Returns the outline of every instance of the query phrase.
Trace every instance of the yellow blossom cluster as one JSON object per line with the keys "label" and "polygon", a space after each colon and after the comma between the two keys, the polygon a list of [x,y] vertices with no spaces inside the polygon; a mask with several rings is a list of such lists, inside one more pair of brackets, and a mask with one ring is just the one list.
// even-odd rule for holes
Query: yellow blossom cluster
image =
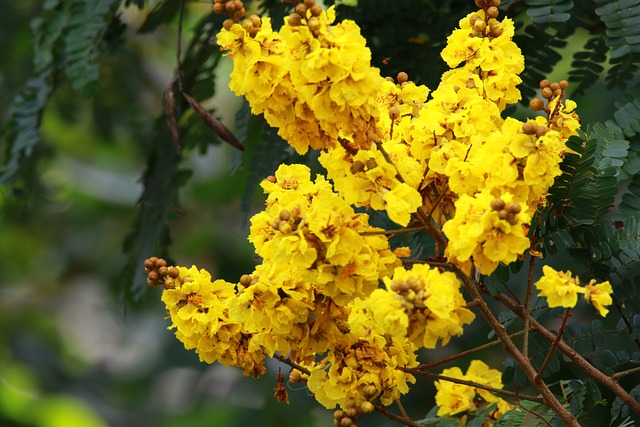
{"label": "yellow blossom cluster", "polygon": [[234,60],[234,67],[231,77],[230,87],[236,94],[246,96],[254,114],[263,113],[268,123],[279,129],[278,133],[300,153],[305,153],[309,147],[316,149],[333,148],[341,141],[354,147],[368,148],[372,142],[381,136],[376,126],[379,114],[376,98],[378,88],[384,80],[377,69],[370,67],[371,54],[356,24],[348,20],[336,25],[332,25],[335,20],[335,9],[331,8],[313,17],[311,10],[306,10],[305,18],[294,24],[289,19],[279,32],[273,32],[269,18],[262,18],[259,32],[253,37],[239,24],[223,30],[217,35],[217,43]]}
{"label": "yellow blossom cluster", "polygon": [[[484,404],[496,404],[497,406],[490,416],[494,420],[498,419],[512,407],[509,403],[486,389],[444,380],[435,381],[437,392],[435,397],[436,403],[439,407],[437,416],[454,415],[473,411]],[[479,360],[473,360],[464,375],[459,367],[453,367],[444,370],[441,375],[452,378],[469,381],[502,390],[501,372],[495,369],[491,369],[488,365]]]}
{"label": "yellow blossom cluster", "polygon": [[401,262],[390,249],[388,239],[381,233],[382,229],[371,227],[368,222],[368,215],[354,212],[353,208],[342,198],[332,191],[331,185],[320,175],[312,183],[309,168],[302,165],[281,165],[271,180],[264,180],[261,185],[268,195],[265,210],[252,217],[249,240],[255,245],[257,254],[270,264],[292,266],[298,269],[300,280],[312,282],[318,293],[331,298],[342,305],[356,297],[369,295],[378,285],[379,281]]}
{"label": "yellow blossom cluster", "polygon": [[[453,263],[465,273],[491,274],[500,263],[510,264],[531,247],[527,236],[533,213],[545,203],[545,197],[559,171],[566,141],[579,127],[574,101],[563,100],[564,92],[547,98],[546,114],[524,122],[502,115],[506,106],[520,100],[519,75],[524,69],[524,58],[513,40],[514,26],[510,19],[497,20],[497,7],[486,7],[463,18],[441,54],[450,67],[434,91],[410,81],[404,72],[385,80],[370,63],[371,55],[357,25],[351,21],[335,22],[335,8],[324,11],[311,0],[299,3],[280,31],[274,31],[268,18],[252,17],[247,25],[231,22],[217,35],[217,43],[233,61],[230,88],[247,99],[254,114],[261,114],[299,154],[315,148],[327,173],[312,179],[310,169],[302,165],[282,165],[260,184],[267,196],[264,209],[252,217],[249,239],[262,263],[235,284],[212,279],[203,269],[177,267],[177,273],[162,278],[165,302],[177,336],[188,349],[195,349],[203,360],[241,367],[247,376],[264,373],[264,356],[283,355],[304,372],[307,387],[324,407],[369,408],[376,398],[386,406],[408,391],[415,378],[405,370],[417,367],[417,350],[445,345],[475,319],[461,292],[458,276],[441,268],[417,263],[405,269],[400,258],[410,255],[404,247],[392,252],[386,231],[369,225],[369,215],[355,211],[353,206],[385,211],[391,220],[404,227],[413,221],[443,230],[443,261]],[[545,269],[545,276],[536,284],[551,305],[574,306],[579,292],[604,315],[612,293],[608,282],[580,287],[572,276]],[[475,409],[479,402],[496,403],[495,419],[510,408],[507,403],[484,389],[439,380],[437,400],[440,415],[454,415]],[[475,360],[465,375],[459,368],[446,369],[443,375],[502,389],[500,373]],[[336,418],[352,420],[351,414]]]}
{"label": "yellow blossom cluster", "polygon": [[543,275],[535,284],[536,288],[540,291],[540,296],[546,297],[549,307],[558,307],[573,308],[577,303],[579,294],[583,294],[586,301],[594,306],[602,317],[606,316],[609,310],[605,307],[612,304],[613,301],[611,295],[613,291],[611,285],[608,281],[596,284],[596,280],[593,279],[583,287],[580,284],[579,277],[573,277],[570,271],[565,272],[556,270],[546,264],[543,268]]}
{"label": "yellow blossom cluster", "polygon": [[162,295],[162,300],[165,304],[172,322],[170,329],[176,329],[176,336],[184,345],[186,349],[195,349],[202,361],[209,363],[217,361],[226,365],[241,367],[246,376],[250,374],[256,377],[265,372],[263,351],[249,351],[247,337],[243,334],[241,324],[232,320],[229,314],[229,303],[235,296],[235,285],[222,280],[211,281],[211,275],[205,270],[199,270],[194,266],[190,268],[177,267],[179,274],[174,280],[169,278]]}

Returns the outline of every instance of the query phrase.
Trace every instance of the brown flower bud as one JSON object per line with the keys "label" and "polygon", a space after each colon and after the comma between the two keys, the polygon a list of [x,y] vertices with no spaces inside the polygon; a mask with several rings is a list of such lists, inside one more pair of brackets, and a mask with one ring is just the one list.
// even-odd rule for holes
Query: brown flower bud
{"label": "brown flower bud", "polygon": [[409,79],[408,74],[405,72],[399,72],[397,76],[397,79],[398,83],[403,83],[408,81]]}
{"label": "brown flower bud", "polygon": [[537,127],[537,125],[531,122],[527,122],[522,125],[522,132],[525,134],[531,135],[535,134]]}
{"label": "brown flower bud", "polygon": [[213,6],[213,12],[216,14],[224,14],[226,11],[225,6],[221,3],[215,3]]}
{"label": "brown flower bud", "polygon": [[540,111],[544,109],[544,102],[542,99],[538,98],[533,98],[530,102],[530,108],[534,111]]}
{"label": "brown flower bud", "polygon": [[227,14],[231,15],[236,11],[236,7],[234,2],[227,2],[224,6]]}
{"label": "brown flower bud", "polygon": [[290,219],[291,215],[289,211],[287,210],[282,210],[279,215],[280,220],[284,221],[288,221]]}
{"label": "brown flower bud", "polygon": [[361,414],[368,414],[374,411],[374,406],[371,402],[367,401],[366,401],[360,404],[359,411]]}
{"label": "brown flower bud", "polygon": [[367,159],[366,166],[367,170],[370,170],[375,168],[378,166],[376,160],[374,159],[369,159],[368,161]]}
{"label": "brown flower bud", "polygon": [[505,203],[503,200],[499,199],[494,199],[491,203],[490,205],[493,211],[499,211],[505,208]]}
{"label": "brown flower bud", "polygon": [[548,99],[550,99],[553,95],[553,91],[550,87],[546,87],[542,89],[542,94],[543,98]]}
{"label": "brown flower bud", "polygon": [[518,203],[514,202],[510,202],[506,204],[505,209],[510,212],[514,214],[517,214],[521,212],[521,207]]}
{"label": "brown flower bud", "polygon": [[223,28],[227,29],[225,30],[230,30],[230,29],[236,22],[235,20],[231,19],[226,19],[223,23]]}
{"label": "brown flower bud", "polygon": [[246,287],[250,286],[251,282],[252,282],[252,278],[251,276],[247,274],[243,274],[240,279],[240,281],[239,281],[242,286]]}
{"label": "brown flower bud", "polygon": [[291,13],[288,17],[287,22],[289,26],[295,27],[300,26],[302,20],[301,16],[297,13]]}
{"label": "brown flower bud", "polygon": [[295,8],[295,13],[299,14],[302,18],[306,18],[306,16],[307,6],[303,3],[298,3]]}
{"label": "brown flower bud", "polygon": [[560,89],[564,90],[568,88],[569,84],[567,81],[568,80],[561,80],[558,84]]}
{"label": "brown flower bud", "polygon": [[393,105],[395,106],[390,107],[388,113],[391,120],[395,120],[400,117],[400,110],[397,106]]}
{"label": "brown flower bud", "polygon": [[503,209],[498,212],[498,218],[502,220],[504,220],[508,218],[509,212],[505,209]]}
{"label": "brown flower bud", "polygon": [[359,172],[364,171],[365,167],[365,165],[362,161],[358,160],[357,160],[351,165],[350,170],[351,174],[355,174]]}
{"label": "brown flower bud", "polygon": [[551,90],[554,91],[558,90],[560,87],[558,83],[552,83],[550,86]]}
{"label": "brown flower bud", "polygon": [[498,7],[492,6],[487,9],[486,14],[489,18],[494,18],[498,17],[499,13]]}
{"label": "brown flower bud", "polygon": [[536,137],[540,138],[546,134],[548,130],[546,127],[540,126],[536,129]]}
{"label": "brown flower bud", "polygon": [[549,80],[545,79],[540,81],[539,86],[542,90],[543,89],[550,86],[550,84]]}
{"label": "brown flower bud", "polygon": [[320,16],[323,11],[322,7],[318,6],[319,5],[315,5],[309,8],[312,16]]}

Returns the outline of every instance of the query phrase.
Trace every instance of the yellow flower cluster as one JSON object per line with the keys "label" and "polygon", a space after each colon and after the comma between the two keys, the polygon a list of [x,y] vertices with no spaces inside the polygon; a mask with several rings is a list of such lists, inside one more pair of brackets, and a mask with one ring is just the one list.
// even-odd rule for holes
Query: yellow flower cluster
{"label": "yellow flower cluster", "polygon": [[229,303],[235,296],[235,285],[222,280],[211,281],[211,274],[194,266],[190,268],[178,267],[179,276],[174,279],[169,279],[161,298],[168,310],[172,323],[169,329],[176,329],[176,336],[184,345],[186,349],[195,349],[202,361],[209,363],[218,361],[226,365],[241,367],[245,375],[259,376],[265,372],[263,351],[252,351],[248,349],[247,337],[243,334],[241,324],[231,319],[229,313]]}
{"label": "yellow flower cluster", "polygon": [[263,113],[268,123],[301,154],[305,153],[309,148],[324,149],[335,147],[339,140],[357,148],[367,148],[381,136],[376,126],[380,111],[376,99],[378,89],[384,80],[377,69],[370,67],[371,54],[356,24],[348,20],[334,26],[335,12],[333,7],[313,17],[310,9],[306,13],[306,18],[294,25],[288,19],[280,32],[273,32],[269,18],[262,18],[259,32],[252,38],[240,23],[223,30],[217,35],[217,43],[234,60],[234,67],[231,77],[230,87],[236,94],[246,96],[254,114]]}
{"label": "yellow flower cluster", "polygon": [[352,207],[342,198],[332,191],[330,184],[320,175],[312,183],[309,168],[302,165],[281,165],[271,180],[264,180],[261,185],[267,194],[266,209],[252,217],[249,240],[255,245],[257,254],[269,264],[290,266],[298,269],[299,280],[313,283],[318,293],[331,298],[341,305],[355,298],[369,295],[377,286],[379,281],[401,262],[390,249],[388,239],[379,233],[383,230],[368,225],[368,215],[354,212]]}
{"label": "yellow flower cluster", "polygon": [[588,285],[581,286],[578,277],[573,277],[570,271],[565,272],[557,271],[546,264],[543,268],[543,275],[535,284],[536,288],[540,291],[540,296],[546,297],[550,307],[558,307],[573,308],[577,304],[578,298],[578,294],[583,294],[586,301],[594,306],[602,317],[605,317],[609,311],[606,306],[611,305],[613,301],[611,295],[613,291],[611,286],[608,281],[596,284],[596,280],[592,279]]}
{"label": "yellow flower cluster", "polygon": [[[485,404],[497,404],[496,410],[492,412],[491,417],[494,420],[498,419],[512,407],[508,402],[489,391],[481,388],[444,380],[435,381],[437,392],[435,397],[436,403],[439,407],[437,414],[439,416],[454,415],[474,411],[485,402]],[[480,360],[473,360],[465,375],[459,367],[445,369],[442,373],[443,376],[469,381],[499,389],[503,388],[500,371],[491,368]]]}
{"label": "yellow flower cluster", "polygon": [[[463,18],[441,54],[452,69],[444,74],[435,92],[409,81],[405,72],[385,80],[370,63],[371,55],[356,23],[348,20],[335,24],[335,8],[324,11],[310,0],[299,4],[279,32],[273,31],[269,18],[252,17],[247,25],[230,23],[217,35],[217,43],[233,61],[230,86],[236,94],[245,96],[255,114],[261,114],[299,154],[315,148],[331,182],[319,175],[313,180],[308,166],[284,165],[260,184],[267,196],[265,209],[252,217],[249,239],[263,262],[236,284],[212,279],[204,270],[177,268],[178,273],[163,278],[164,300],[178,338],[204,361],[241,367],[247,376],[264,373],[264,357],[280,353],[308,370],[307,387],[325,407],[369,408],[376,398],[387,406],[406,391],[415,378],[402,370],[417,366],[416,351],[446,344],[475,319],[461,293],[459,281],[455,274],[420,263],[404,269],[398,256],[408,255],[404,249],[392,252],[384,230],[370,226],[368,214],[354,212],[354,206],[385,211],[392,221],[406,227],[418,209],[422,221],[428,211],[448,239],[444,256],[468,273],[474,267],[482,274],[491,274],[500,263],[510,264],[529,248],[528,229],[533,213],[545,203],[546,194],[559,172],[566,141],[580,126],[571,101],[562,102],[563,94],[548,98],[547,115],[523,122],[501,116],[506,106],[518,101],[524,58],[513,40],[514,26],[510,19],[497,20],[497,7],[488,7]],[[604,315],[611,300],[609,282],[580,287],[572,276],[547,270],[537,285],[551,306],[574,304],[580,292]],[[475,410],[479,399],[499,405],[492,416],[496,418],[510,408],[505,401],[482,389],[439,380],[437,400],[441,415]],[[444,375],[501,388],[500,373],[475,360],[465,375],[458,367],[445,370]]]}
{"label": "yellow flower cluster", "polygon": [[442,272],[423,264],[416,264],[409,271],[402,267],[396,268],[392,277],[387,277],[383,280],[389,293],[394,294],[408,317],[407,336],[415,347],[435,348],[438,340],[442,340],[442,345],[446,345],[452,336],[461,335],[463,331],[463,325],[471,323],[475,317],[471,311],[464,307],[466,303],[460,291],[460,282],[452,272]]}

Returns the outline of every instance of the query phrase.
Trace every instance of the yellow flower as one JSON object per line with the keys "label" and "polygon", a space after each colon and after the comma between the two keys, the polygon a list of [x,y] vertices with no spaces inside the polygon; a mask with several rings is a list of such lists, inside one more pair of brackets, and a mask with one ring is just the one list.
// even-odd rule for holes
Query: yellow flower
{"label": "yellow flower", "polygon": [[387,289],[394,293],[409,317],[407,336],[415,347],[434,348],[440,339],[443,345],[447,344],[451,336],[463,334],[463,324],[469,324],[475,317],[471,311],[465,308],[466,302],[459,290],[460,284],[455,275],[449,272],[442,273],[426,265],[416,264],[408,271],[402,266],[395,269],[392,277],[385,277],[384,282]]}
{"label": "yellow flower", "polygon": [[558,271],[547,265],[543,266],[543,275],[535,284],[536,288],[540,291],[540,296],[546,297],[548,302],[549,307],[560,307],[571,308],[576,306],[578,294],[583,294],[587,291],[580,286],[578,277],[573,277],[570,271],[566,272]]}
{"label": "yellow flower", "polygon": [[[486,190],[471,197],[464,193],[455,204],[456,210],[454,217],[443,225],[443,231],[450,240],[445,253],[452,261],[464,263],[472,257],[475,264],[482,274],[491,274],[500,263],[508,264],[516,260],[519,255],[529,248],[530,244],[527,234],[530,217],[525,206],[513,202],[513,196],[509,193],[502,194],[498,199]],[[495,209],[494,200],[500,200],[500,209]]]}
{"label": "yellow flower", "polygon": [[[497,409],[491,414],[491,418],[495,420],[499,418],[512,407],[509,403],[489,391],[482,388],[465,385],[443,380],[435,381],[437,391],[435,399],[439,407],[437,416],[454,415],[469,411],[473,411],[480,407],[478,397],[490,404],[497,403]],[[480,360],[473,360],[465,374],[457,367],[446,369],[442,372],[443,376],[469,381],[499,389],[503,388],[500,371],[491,368]]]}
{"label": "yellow flower", "polygon": [[611,305],[613,302],[611,295],[613,291],[610,282],[606,281],[595,285],[596,280],[591,280],[590,283],[585,286],[585,292],[584,296],[586,301],[592,304],[599,312],[602,317],[605,317],[609,311],[605,306]]}

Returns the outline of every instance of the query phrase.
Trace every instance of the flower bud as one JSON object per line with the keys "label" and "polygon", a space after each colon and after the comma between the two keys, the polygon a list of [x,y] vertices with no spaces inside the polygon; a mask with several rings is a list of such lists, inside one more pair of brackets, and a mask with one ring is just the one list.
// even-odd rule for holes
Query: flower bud
{"label": "flower bud", "polygon": [[542,96],[547,99],[550,99],[553,95],[553,91],[550,87],[546,87],[542,89]]}
{"label": "flower bud", "polygon": [[535,98],[531,100],[530,104],[530,108],[534,111],[540,111],[544,109],[544,102],[542,99],[538,98]]}
{"label": "flower bud", "polygon": [[497,211],[499,211],[505,208],[505,203],[503,200],[499,199],[495,199],[491,202],[491,206],[492,210]]}
{"label": "flower bud", "polygon": [[558,84],[560,89],[564,90],[568,88],[569,84],[566,80],[561,80]]}
{"label": "flower bud", "polygon": [[492,6],[487,9],[486,14],[489,18],[495,18],[499,15],[499,11],[497,7],[493,6]]}
{"label": "flower bud", "polygon": [[545,79],[544,79],[540,81],[539,85],[540,89],[544,89],[545,87],[549,87],[550,85],[550,84],[549,80]]}
{"label": "flower bud", "polygon": [[226,19],[223,23],[223,28],[227,30],[231,30],[230,29],[236,22],[235,20],[231,19]]}
{"label": "flower bud", "polygon": [[367,414],[371,413],[375,409],[373,404],[371,402],[367,401],[366,401],[360,404],[359,411],[361,414]]}
{"label": "flower bud", "polygon": [[367,159],[366,166],[367,170],[370,170],[375,168],[378,166],[376,160],[374,159],[369,159],[368,161]]}
{"label": "flower bud", "polygon": [[406,72],[399,72],[397,76],[397,79],[398,83],[403,83],[408,81],[409,80],[408,75]]}

